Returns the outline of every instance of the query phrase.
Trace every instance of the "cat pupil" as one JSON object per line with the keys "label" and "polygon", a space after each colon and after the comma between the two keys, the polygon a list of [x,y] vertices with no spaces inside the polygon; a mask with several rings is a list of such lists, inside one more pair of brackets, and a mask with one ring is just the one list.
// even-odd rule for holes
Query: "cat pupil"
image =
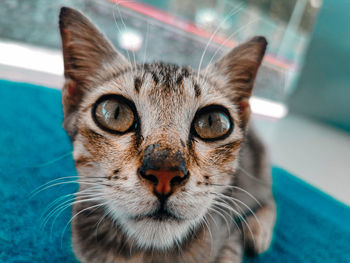
{"label": "cat pupil", "polygon": [[210,127],[211,127],[213,122],[212,123],[212,118],[211,113],[208,117],[208,122]]}
{"label": "cat pupil", "polygon": [[114,116],[115,119],[117,119],[119,115],[120,111],[120,107],[118,106],[117,106]]}

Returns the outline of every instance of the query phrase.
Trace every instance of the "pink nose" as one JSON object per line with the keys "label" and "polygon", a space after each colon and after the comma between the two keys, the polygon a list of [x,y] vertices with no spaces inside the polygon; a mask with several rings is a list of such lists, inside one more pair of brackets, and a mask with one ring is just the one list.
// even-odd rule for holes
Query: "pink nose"
{"label": "pink nose", "polygon": [[154,188],[154,192],[159,195],[168,195],[173,192],[173,187],[181,182],[185,179],[185,174],[180,170],[156,170],[150,169],[148,170],[147,170],[143,173],[141,173],[141,176],[146,179],[150,183],[152,183]]}

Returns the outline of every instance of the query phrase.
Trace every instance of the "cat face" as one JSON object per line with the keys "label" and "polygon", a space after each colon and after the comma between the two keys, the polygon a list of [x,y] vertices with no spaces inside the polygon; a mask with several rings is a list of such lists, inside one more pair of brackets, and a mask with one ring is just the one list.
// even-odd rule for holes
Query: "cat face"
{"label": "cat face", "polygon": [[187,68],[157,63],[146,65],[133,65],[114,49],[85,16],[74,10],[63,8],[60,17],[60,25],[64,57],[66,82],[63,89],[64,125],[73,142],[75,160],[81,183],[80,191],[94,194],[93,201],[105,208],[106,213],[118,222],[124,230],[140,247],[156,249],[167,249],[180,242],[193,230],[202,223],[206,214],[211,211],[216,195],[224,191],[226,186],[234,183],[234,172],[238,162],[238,154],[244,138],[244,133],[249,117],[249,106],[248,101],[256,74],[266,48],[265,38],[257,37],[233,50],[215,64],[210,65],[199,73]]}

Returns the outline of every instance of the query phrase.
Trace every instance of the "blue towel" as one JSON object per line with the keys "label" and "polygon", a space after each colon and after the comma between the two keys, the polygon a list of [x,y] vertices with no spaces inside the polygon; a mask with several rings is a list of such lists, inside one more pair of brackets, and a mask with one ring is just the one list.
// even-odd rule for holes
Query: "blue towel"
{"label": "blue towel", "polygon": [[[54,214],[45,225],[45,209],[56,199],[69,194],[77,190],[77,184],[61,184],[44,190],[31,197],[31,192],[39,186],[60,177],[76,176],[72,155],[72,146],[62,127],[62,115],[60,91],[23,83],[0,81],[0,146],[0,262],[66,262],[76,262],[71,248],[70,239],[71,235],[69,221],[71,217],[71,207],[67,207],[60,215]],[[330,197],[279,168],[273,168],[273,188],[278,208],[278,216],[273,243],[269,251],[257,257],[245,259],[248,263],[265,262],[301,263],[312,262],[322,263],[327,262],[350,262],[350,208],[338,202]],[[68,199],[60,198],[48,210],[63,201]]]}

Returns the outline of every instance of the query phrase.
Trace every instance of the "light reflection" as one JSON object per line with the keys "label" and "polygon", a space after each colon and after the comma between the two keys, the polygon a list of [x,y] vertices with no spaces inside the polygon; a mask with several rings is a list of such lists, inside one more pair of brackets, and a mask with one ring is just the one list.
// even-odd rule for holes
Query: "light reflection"
{"label": "light reflection", "polygon": [[138,51],[141,47],[143,42],[143,38],[141,34],[137,31],[132,29],[126,29],[121,31],[120,32],[118,38],[119,45],[124,49],[132,51]]}

